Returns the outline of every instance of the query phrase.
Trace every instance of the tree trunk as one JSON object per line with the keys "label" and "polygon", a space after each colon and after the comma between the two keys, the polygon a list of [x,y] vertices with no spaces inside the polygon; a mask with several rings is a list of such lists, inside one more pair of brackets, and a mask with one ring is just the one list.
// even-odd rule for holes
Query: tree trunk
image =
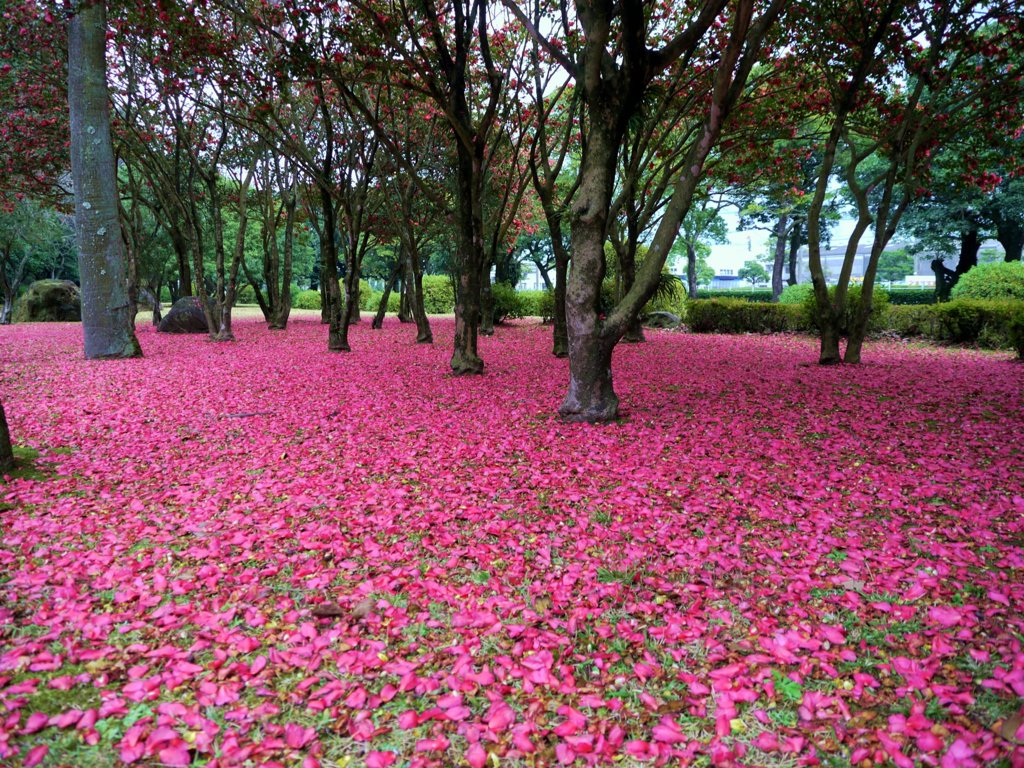
{"label": "tree trunk", "polygon": [[400,298],[398,316],[399,322],[403,324],[413,322],[412,312],[411,291],[412,286],[411,282],[406,275],[401,278],[400,287]]}
{"label": "tree trunk", "polygon": [[553,321],[553,356],[560,358],[566,358],[569,354],[568,331],[566,313],[566,296],[568,276],[569,255],[563,246],[559,246],[556,251]]}
{"label": "tree trunk", "polygon": [[428,344],[433,342],[432,332],[425,309],[422,280],[423,276],[421,259],[415,247],[408,250],[406,262],[406,282],[409,286],[408,293],[409,299],[408,303],[417,327],[417,333],[416,342]]}
{"label": "tree trunk", "polygon": [[772,302],[778,302],[783,289],[783,275],[785,264],[788,222],[789,218],[787,214],[782,214],[779,218],[776,229],[776,242],[773,265],[771,286],[772,290]]}
{"label": "tree trunk", "polygon": [[788,272],[787,285],[797,285],[798,254],[802,241],[802,225],[797,221],[793,226],[790,233],[789,242]]}
{"label": "tree trunk", "polygon": [[325,222],[321,240],[321,252],[324,264],[323,281],[325,286],[328,323],[328,351],[343,351],[341,331],[342,323],[343,301],[338,280],[336,229],[335,214],[329,188],[323,186],[320,191]]}
{"label": "tree trunk", "polygon": [[1004,249],[1004,260],[1008,262],[1013,261],[1021,261],[1024,248],[1024,227],[1019,220],[1002,219],[999,223],[997,230],[997,238]]}
{"label": "tree trunk", "polygon": [[273,312],[268,325],[268,330],[286,330],[292,306],[291,301],[291,290],[292,270],[294,251],[294,234],[297,209],[297,196],[293,187],[284,203],[286,214],[283,254],[283,261],[281,265],[281,290],[277,306]]}
{"label": "tree trunk", "polygon": [[106,79],[106,23],[105,4],[101,1],[81,4],[70,20],[68,97],[70,110],[72,171],[75,193],[75,226],[79,257],[84,345],[86,359],[137,357],[141,351],[131,323],[122,239],[117,206],[117,179],[111,140]]}
{"label": "tree trunk", "polygon": [[695,246],[690,242],[686,242],[687,262],[686,272],[687,282],[687,294],[690,299],[696,299],[698,288],[697,279],[697,256]]}
{"label": "tree trunk", "polygon": [[480,287],[481,320],[480,331],[481,335],[490,336],[494,335],[494,302],[489,270],[485,268],[482,273]]}
{"label": "tree trunk", "polygon": [[570,319],[571,334],[569,340],[570,381],[567,394],[560,408],[560,414],[566,421],[595,423],[613,420],[618,414],[618,399],[612,384],[611,356],[614,345],[601,337],[598,327],[591,327],[587,333],[573,326]]}
{"label": "tree trunk", "polygon": [[6,471],[12,469],[14,465],[14,458],[12,445],[8,426],[2,402],[0,402],[0,472]]}
{"label": "tree trunk", "polygon": [[13,310],[14,297],[9,295],[4,295],[2,309],[0,309],[0,325],[9,325],[11,322],[11,317]]}
{"label": "tree trunk", "polygon": [[478,354],[478,336],[481,319],[481,294],[483,263],[483,235],[481,195],[482,181],[482,146],[475,147],[480,152],[472,152],[460,141],[457,145],[457,217],[459,241],[457,247],[458,275],[456,297],[454,346],[450,366],[455,375],[483,373],[484,365]]}
{"label": "tree trunk", "polygon": [[[636,243],[631,235],[621,251],[616,249],[619,261],[621,280],[617,300],[621,299],[632,287],[635,281],[636,265]],[[641,322],[638,312],[630,321],[623,336],[623,341],[629,343],[641,343],[645,341]]]}
{"label": "tree trunk", "polygon": [[400,259],[397,265],[393,269],[384,286],[384,290],[378,308],[377,312],[371,324],[371,328],[375,330],[381,329],[387,311],[387,307],[390,296],[394,286],[398,284],[404,265],[404,260]]}

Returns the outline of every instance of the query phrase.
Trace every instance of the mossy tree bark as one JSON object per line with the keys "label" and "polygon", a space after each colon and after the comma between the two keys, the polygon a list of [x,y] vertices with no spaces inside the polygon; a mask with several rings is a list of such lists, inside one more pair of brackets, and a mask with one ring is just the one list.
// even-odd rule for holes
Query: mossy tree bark
{"label": "mossy tree bark", "polygon": [[75,229],[79,255],[85,356],[89,359],[137,357],[142,355],[131,320],[122,235],[118,215],[117,180],[110,130],[106,76],[106,22],[105,3],[95,0],[82,0],[74,10],[68,31],[69,61],[68,94],[70,111],[72,172],[75,194]]}

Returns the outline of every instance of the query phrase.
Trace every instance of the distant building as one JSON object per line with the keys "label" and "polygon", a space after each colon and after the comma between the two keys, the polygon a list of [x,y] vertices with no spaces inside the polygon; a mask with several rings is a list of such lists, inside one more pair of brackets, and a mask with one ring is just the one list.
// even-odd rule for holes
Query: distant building
{"label": "distant building", "polygon": [[750,284],[735,274],[735,270],[729,269],[722,269],[716,274],[712,280],[711,285],[711,290],[734,290]]}
{"label": "distant building", "polygon": [[[914,274],[907,276],[903,282],[908,285],[924,287],[934,287],[935,276],[930,263],[939,255],[931,251],[914,254]],[[837,281],[845,259],[846,249],[845,244],[824,250],[821,254],[822,264],[827,282],[831,284]],[[870,242],[859,244],[854,260],[851,278],[852,282],[860,282],[863,278],[871,248]],[[806,245],[800,249],[798,256],[797,279],[798,283],[810,283],[811,279],[808,267],[808,252]],[[997,241],[991,240],[983,243],[978,255],[981,261],[1002,258],[1003,250]],[[959,255],[943,254],[944,264],[951,269],[955,268]],[[905,248],[907,244],[900,242],[890,242],[884,250],[891,251]]]}

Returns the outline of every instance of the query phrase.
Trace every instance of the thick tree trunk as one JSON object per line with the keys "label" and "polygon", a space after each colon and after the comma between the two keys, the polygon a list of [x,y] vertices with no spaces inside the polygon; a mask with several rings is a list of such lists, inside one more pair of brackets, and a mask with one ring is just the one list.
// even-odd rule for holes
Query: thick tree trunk
{"label": "thick tree trunk", "polygon": [[782,214],[779,218],[776,229],[776,242],[771,282],[772,292],[772,302],[778,302],[783,289],[783,275],[785,264],[788,222],[789,218],[787,214]]}
{"label": "thick tree trunk", "polygon": [[6,471],[12,469],[14,465],[14,458],[12,445],[8,426],[2,402],[0,402],[0,472]]}
{"label": "thick tree trunk", "polygon": [[601,337],[599,329],[594,326],[587,335],[572,327],[569,343],[570,380],[567,394],[560,408],[560,413],[565,420],[594,423],[613,420],[617,416],[619,401],[612,385],[611,357],[614,345]]}
{"label": "thick tree trunk", "polygon": [[1004,261],[1021,261],[1024,248],[1024,226],[1020,221],[1009,219],[1000,220],[997,230],[997,238],[1004,249]]}
{"label": "thick tree trunk", "polygon": [[75,194],[75,226],[79,257],[85,358],[118,358],[142,356],[131,322],[122,239],[117,204],[117,178],[111,141],[106,78],[106,18],[104,2],[83,2],[71,19],[69,27],[69,69],[68,94],[70,111],[72,171]]}
{"label": "thick tree trunk", "polygon": [[483,372],[484,364],[478,353],[478,337],[481,319],[481,295],[483,264],[483,240],[482,207],[480,191],[482,187],[482,160],[460,142],[457,146],[458,161],[457,174],[457,218],[459,233],[457,256],[458,273],[456,297],[454,347],[450,365],[454,375],[479,374]]}
{"label": "thick tree trunk", "polygon": [[325,288],[326,310],[328,321],[328,351],[343,351],[341,330],[344,305],[338,281],[336,230],[335,214],[329,188],[323,187],[320,191],[325,224],[321,241],[321,252],[324,263],[323,280]]}

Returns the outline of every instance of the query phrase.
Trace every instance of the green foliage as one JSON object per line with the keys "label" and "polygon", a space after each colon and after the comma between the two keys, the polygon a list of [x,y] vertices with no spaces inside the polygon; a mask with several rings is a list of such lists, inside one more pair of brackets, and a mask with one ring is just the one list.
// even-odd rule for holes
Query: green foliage
{"label": "green foliage", "polygon": [[646,314],[659,311],[666,311],[681,317],[685,317],[687,293],[683,282],[677,277],[666,272],[662,272],[659,281],[658,287],[654,295],[643,308],[641,314]]}
{"label": "green foliage", "polygon": [[802,305],[808,300],[808,296],[813,296],[813,286],[809,283],[800,283],[793,285],[787,285],[783,290],[779,298],[779,303],[797,305]]}
{"label": "green foliage", "polygon": [[493,306],[493,319],[496,324],[508,319],[522,318],[526,316],[527,302],[517,293],[513,287],[503,283],[496,283],[491,286],[491,291]]}
{"label": "green foliage", "polygon": [[749,282],[753,285],[760,284],[767,282],[770,277],[767,271],[763,265],[757,261],[753,260],[747,260],[737,273],[738,277]]}
{"label": "green foliage", "polygon": [[896,287],[887,289],[889,297],[890,304],[897,305],[927,305],[935,303],[935,293],[934,289],[928,288],[904,288]]}
{"label": "green foliage", "polygon": [[320,310],[322,305],[320,292],[316,290],[303,290],[294,298],[292,306],[297,309]]}
{"label": "green foliage", "polygon": [[772,297],[770,289],[755,289],[751,290],[745,289],[740,290],[726,289],[719,290],[700,290],[695,298],[700,299],[721,299],[732,298],[739,299],[751,302],[770,302]]}
{"label": "green foliage", "polygon": [[450,279],[447,275],[423,275],[424,308],[427,314],[449,314],[454,312],[455,304],[454,288]]}
{"label": "green foliage", "polygon": [[937,341],[977,345],[985,348],[1016,349],[1019,356],[1024,348],[1024,302],[992,301],[964,299],[960,299],[941,304],[909,306],[890,306],[885,314],[884,330],[904,338],[917,337]]}
{"label": "green foliage", "polygon": [[879,257],[877,265],[877,276],[879,280],[890,282],[903,280],[906,276],[914,273],[914,259],[905,249],[885,250]]}
{"label": "green foliage", "polygon": [[1024,314],[1024,303],[1017,301],[1000,301],[965,299],[957,299],[946,303],[938,304],[931,308],[938,322],[938,330],[940,339],[956,343],[977,344],[981,346],[993,348],[1008,348],[1012,346],[1012,329]]}
{"label": "green foliage", "polygon": [[519,292],[519,296],[523,304],[523,316],[528,317],[540,317],[545,320],[553,318],[554,314],[554,292],[550,290],[537,290],[535,291],[523,291]]}
{"label": "green foliage", "polygon": [[962,275],[950,294],[952,299],[1003,300],[1024,301],[1024,262],[994,262],[987,264],[980,264]]}
{"label": "green foliage", "polygon": [[[854,322],[860,303],[862,291],[862,285],[850,285],[847,291],[844,314],[840,320],[840,326],[839,331],[842,336],[846,336]],[[872,309],[868,324],[868,332],[878,331],[883,327],[885,314],[889,304],[888,292],[876,286],[872,292]],[[807,295],[802,305],[805,321],[810,327],[816,330],[820,330],[816,300],[812,289]],[[829,289],[830,300],[834,301],[836,287],[832,285]]]}
{"label": "green foliage", "polygon": [[367,279],[359,279],[359,308],[363,311],[377,311],[382,293],[373,290]]}
{"label": "green foliage", "polygon": [[717,299],[699,299],[690,301],[687,305],[687,321],[691,331],[699,333],[769,333],[802,331],[809,330],[802,305],[752,302],[733,298]]}
{"label": "green foliage", "polygon": [[256,294],[255,290],[251,284],[246,283],[238,287],[236,294],[236,305],[252,305],[257,304]]}

